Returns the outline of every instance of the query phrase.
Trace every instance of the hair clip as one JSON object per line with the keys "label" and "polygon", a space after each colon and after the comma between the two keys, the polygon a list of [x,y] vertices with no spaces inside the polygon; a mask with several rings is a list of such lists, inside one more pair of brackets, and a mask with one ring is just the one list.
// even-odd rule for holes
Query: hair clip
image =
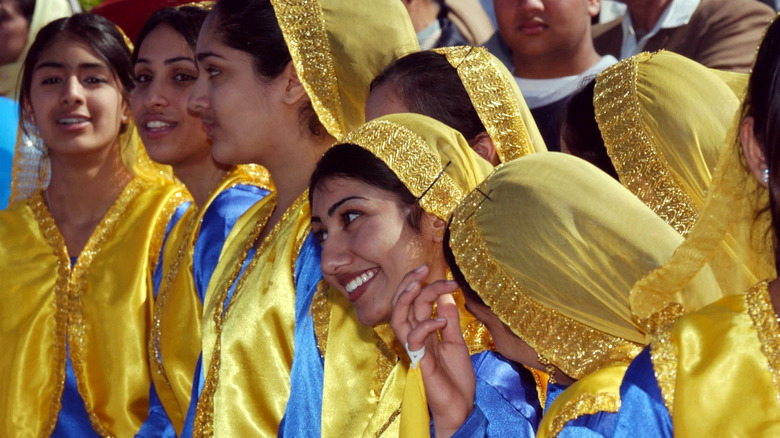
{"label": "hair clip", "polygon": [[467,220],[477,212],[481,206],[485,201],[485,200],[489,200],[492,201],[492,198],[490,198],[490,194],[491,194],[493,190],[491,189],[487,194],[483,192],[480,188],[476,188],[475,191],[480,193],[483,197],[483,199],[475,206],[473,211],[463,220]]}
{"label": "hair clip", "polygon": [[436,177],[432,182],[423,192],[419,197],[416,197],[416,201],[420,201],[427,193],[431,188],[444,174],[446,170],[452,163],[450,160],[442,169]]}

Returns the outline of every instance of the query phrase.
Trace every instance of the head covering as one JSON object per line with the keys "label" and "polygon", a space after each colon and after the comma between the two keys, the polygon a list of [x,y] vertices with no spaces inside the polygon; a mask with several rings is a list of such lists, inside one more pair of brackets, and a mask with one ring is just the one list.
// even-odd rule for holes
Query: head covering
{"label": "head covering", "polygon": [[[634,321],[629,305],[629,292],[635,281],[662,263],[682,241],[682,237],[621,185],[594,166],[578,158],[558,153],[530,155],[499,166],[488,179],[466,197],[454,212],[450,226],[450,245],[457,264],[471,288],[513,332],[569,376],[578,379],[608,364],[630,361],[649,340],[644,329]],[[708,283],[702,282],[693,286],[703,287]]]}
{"label": "head covering", "polygon": [[[335,0],[271,0],[278,21],[298,75],[322,124],[331,136],[338,139],[365,121],[364,109],[369,93],[369,85],[373,78],[395,59],[419,49],[416,35],[403,5],[396,0],[353,1]],[[382,11],[381,20],[377,11]]]}
{"label": "head covering", "polygon": [[609,156],[622,183],[654,211],[684,236],[688,233],[699,215],[721,149],[731,121],[739,108],[740,100],[731,86],[739,87],[739,83],[746,84],[748,76],[743,74],[722,76],[690,59],[674,53],[662,51],[655,53],[641,53],[611,66],[597,76],[594,91],[594,108],[597,122]]}
{"label": "head covering", "polygon": [[513,76],[500,61],[483,47],[460,46],[433,49],[433,51],[445,56],[448,62],[455,68],[486,131],[494,143],[501,162],[505,162],[533,152],[546,151],[546,146],[531,113]]}
{"label": "head covering", "polygon": [[0,66],[0,95],[10,98],[14,100],[18,100],[19,75],[28,51],[33,42],[38,31],[47,24],[57,19],[72,15],[73,13],[68,0],[36,0],[34,12],[29,24],[29,29],[25,46],[18,59],[12,63]]}
{"label": "head covering", "polygon": [[492,171],[492,166],[474,152],[459,132],[436,120],[420,114],[402,113],[383,116],[364,124],[344,137],[338,144],[351,144],[362,147],[384,162],[415,197],[419,199],[419,203],[426,212],[446,220],[463,197],[480,183]]}

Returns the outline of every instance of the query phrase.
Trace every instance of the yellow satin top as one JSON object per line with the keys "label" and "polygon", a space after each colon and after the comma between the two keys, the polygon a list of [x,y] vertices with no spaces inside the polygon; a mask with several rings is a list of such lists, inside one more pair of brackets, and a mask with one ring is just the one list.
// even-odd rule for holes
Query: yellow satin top
{"label": "yellow satin top", "polygon": [[675,437],[739,436],[744,437],[780,437],[780,326],[769,296],[766,282],[761,282],[744,294],[728,295],[714,303],[682,318],[669,330],[663,332],[651,345],[651,357],[656,376],[665,404],[671,414]]}
{"label": "yellow satin top", "polygon": [[218,195],[233,186],[247,184],[270,187],[270,180],[265,170],[258,167],[261,173],[243,166],[236,168],[226,175],[201,208],[192,206],[188,209],[169,233],[163,256],[163,275],[155,307],[149,351],[155,388],[163,406],[177,433],[181,433],[191,398],[193,379],[198,358],[201,352],[201,333],[202,305],[196,291],[193,275],[193,252],[204,214]]}
{"label": "yellow satin top", "polygon": [[134,436],[147,416],[151,378],[148,365],[147,346],[153,303],[152,274],[170,216],[183,197],[178,187],[171,184],[135,177],[125,188],[95,230],[72,268],[64,240],[51,216],[40,192],[0,213],[0,289],[3,304],[0,308],[0,343],[4,350],[0,360],[0,374],[4,383],[0,387],[0,436],[49,436],[54,429],[60,409],[66,374],[66,358],[68,345],[79,390],[94,429],[101,436]]}

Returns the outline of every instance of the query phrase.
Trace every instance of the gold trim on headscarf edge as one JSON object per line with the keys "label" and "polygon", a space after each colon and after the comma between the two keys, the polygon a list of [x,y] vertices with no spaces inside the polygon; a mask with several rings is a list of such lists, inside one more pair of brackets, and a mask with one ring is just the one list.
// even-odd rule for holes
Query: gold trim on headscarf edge
{"label": "gold trim on headscarf edge", "polygon": [[333,56],[323,15],[322,6],[319,0],[270,0],[286,43],[297,74],[307,93],[319,120],[332,137],[341,138],[345,133],[345,118],[343,114]]}
{"label": "gold trim on headscarf edge", "polygon": [[780,318],[775,312],[768,290],[768,282],[765,281],[758,284],[749,290],[746,295],[747,308],[756,330],[761,346],[762,351],[768,362],[768,366],[772,376],[775,386],[775,392],[779,402],[780,400]]}
{"label": "gold trim on headscarf edge", "polygon": [[402,125],[386,120],[375,120],[351,132],[341,140],[339,144],[353,144],[365,149],[384,162],[416,198],[425,211],[446,220],[463,197],[460,189],[443,170],[447,163],[441,163],[440,159],[432,153],[424,140],[413,131]]}
{"label": "gold trim on headscarf edge", "polygon": [[498,71],[495,64],[496,60],[482,47],[457,46],[432,49],[437,53],[443,55],[458,74],[480,119],[494,143],[501,163],[535,152],[521,115],[519,105],[515,96],[510,92],[512,84],[507,84],[507,78]]}
{"label": "gold trim on headscarf edge", "polygon": [[653,56],[646,52],[624,60],[607,68],[597,76],[593,101],[596,119],[609,156],[619,176],[621,183],[630,190],[659,216],[682,235],[686,236],[698,217],[698,209],[675,176],[669,170],[670,166],[655,148],[653,135],[647,131],[640,117],[641,112],[636,88],[638,61]]}
{"label": "gold trim on headscarf edge", "polygon": [[[607,364],[620,362],[628,363],[641,351],[642,347],[630,341],[595,330],[538,303],[527,295],[520,284],[504,270],[500,263],[491,256],[485,240],[480,231],[473,213],[483,201],[483,195],[476,189],[466,197],[455,211],[449,228],[451,233],[450,245],[458,266],[469,284],[479,295],[497,316],[538,353],[548,358],[567,375],[575,379],[579,379]],[[567,333],[567,339],[577,338],[578,342],[574,346],[570,341],[560,339],[563,333]]]}
{"label": "gold trim on headscarf edge", "polygon": [[212,10],[216,3],[216,1],[196,1],[176,6],[176,10],[184,7],[193,7],[198,8],[209,11]]}
{"label": "gold trim on headscarf edge", "polygon": [[44,237],[57,254],[58,260],[58,267],[56,283],[53,291],[55,312],[54,353],[52,359],[54,360],[57,377],[47,418],[44,419],[42,436],[50,436],[54,431],[61,408],[62,396],[64,389],[66,377],[68,317],[69,299],[69,281],[71,270],[71,265],[64,240],[46,206],[40,190],[26,200],[39,227]]}
{"label": "gold trim on headscarf edge", "polygon": [[677,364],[678,360],[674,345],[671,339],[671,331],[667,330],[658,334],[651,344],[650,352],[654,373],[665,405],[671,415],[673,415],[674,396],[676,384],[677,370]]}
{"label": "gold trim on headscarf edge", "polygon": [[550,438],[557,438],[567,423],[575,420],[585,415],[593,415],[600,412],[617,413],[621,405],[621,401],[618,395],[613,393],[602,392],[597,394],[585,393],[578,395],[575,399],[570,401],[563,406],[558,414],[553,420],[550,433],[546,436]]}

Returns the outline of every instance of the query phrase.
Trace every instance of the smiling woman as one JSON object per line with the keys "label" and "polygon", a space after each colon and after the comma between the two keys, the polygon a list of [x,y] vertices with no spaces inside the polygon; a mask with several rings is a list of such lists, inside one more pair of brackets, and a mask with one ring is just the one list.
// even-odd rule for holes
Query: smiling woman
{"label": "smiling woman", "polygon": [[[9,383],[0,389],[0,436],[160,436],[163,426],[148,411],[151,384],[146,345],[153,300],[150,278],[168,220],[181,199],[179,188],[163,176],[163,171],[154,166],[139,146],[129,114],[128,96],[133,86],[129,51],[116,27],[102,17],[80,14],[48,24],[38,34],[24,62],[20,105],[25,137],[17,144],[13,177],[13,205],[0,214],[0,288],[2,296],[0,343],[7,349],[0,362],[0,371]],[[36,393],[26,390],[35,381]]]}

